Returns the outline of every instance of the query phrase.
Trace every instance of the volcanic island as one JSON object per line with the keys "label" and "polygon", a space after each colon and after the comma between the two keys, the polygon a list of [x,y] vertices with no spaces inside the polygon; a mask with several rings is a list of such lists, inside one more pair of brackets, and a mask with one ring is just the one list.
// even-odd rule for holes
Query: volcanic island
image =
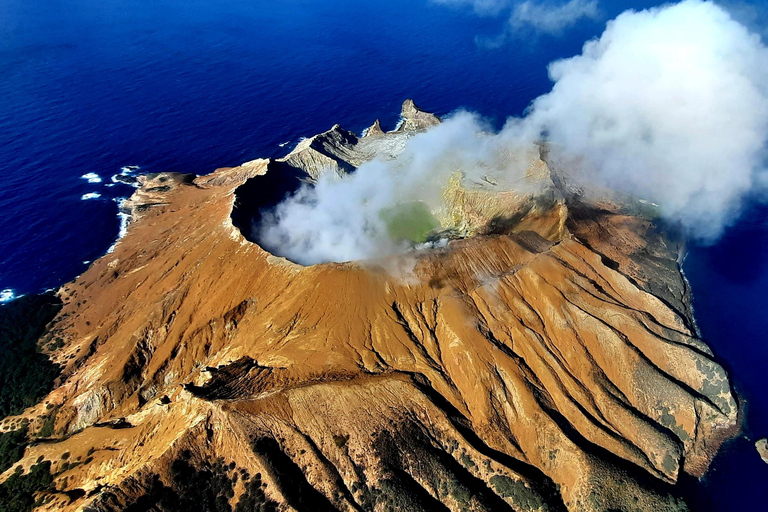
{"label": "volcanic island", "polygon": [[[137,191],[121,206],[131,219],[126,235],[83,274],[47,296],[25,297],[3,308],[3,322],[28,322],[18,335],[36,347],[43,383],[4,409],[2,444],[15,449],[3,454],[0,499],[28,509],[101,512],[130,510],[303,511],[524,511],[687,510],[679,488],[705,473],[722,443],[739,433],[739,408],[726,373],[697,333],[689,288],[678,263],[684,240],[665,228],[647,205],[628,197],[585,195],[549,157],[545,143],[526,151],[526,179],[538,184],[536,193],[520,193],[499,180],[471,181],[458,174],[445,189],[439,211],[426,213],[414,206],[403,215],[439,223],[427,237],[442,233],[445,243],[415,245],[412,251],[378,259],[303,266],[263,249],[253,231],[261,216],[301,186],[315,183],[324,172],[351,173],[372,158],[395,158],[411,137],[442,122],[407,100],[397,129],[386,133],[377,121],[360,137],[338,126],[301,142],[284,158],[256,160],[201,176],[167,172],[140,176]],[[408,267],[407,277],[391,269]]]}

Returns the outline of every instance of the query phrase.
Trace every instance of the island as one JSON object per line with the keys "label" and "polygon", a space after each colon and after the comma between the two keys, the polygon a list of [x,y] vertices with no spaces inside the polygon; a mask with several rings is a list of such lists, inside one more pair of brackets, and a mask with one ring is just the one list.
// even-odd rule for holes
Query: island
{"label": "island", "polygon": [[[377,155],[395,159],[410,137],[441,122],[409,100],[403,106],[401,124],[387,133],[378,120],[360,137],[338,126],[301,142],[283,158],[256,160],[201,176],[168,172],[139,176],[137,192],[121,206],[131,220],[125,236],[105,255],[44,302],[50,310],[33,339],[59,370],[38,400],[1,420],[2,442],[11,447],[0,480],[0,498],[20,510],[163,510],[526,511],[687,510],[678,482],[704,475],[721,444],[739,433],[739,407],[725,371],[698,336],[688,286],[678,263],[684,242],[641,201],[616,194],[585,194],[549,159],[546,143],[529,149],[526,178],[540,184],[535,194],[508,189],[501,180],[469,181],[458,174],[443,195],[442,215],[434,215],[447,241],[379,259],[303,266],[263,249],[253,228],[261,216],[301,186],[313,183],[325,172],[350,173]],[[408,265],[407,278],[392,270]]]}

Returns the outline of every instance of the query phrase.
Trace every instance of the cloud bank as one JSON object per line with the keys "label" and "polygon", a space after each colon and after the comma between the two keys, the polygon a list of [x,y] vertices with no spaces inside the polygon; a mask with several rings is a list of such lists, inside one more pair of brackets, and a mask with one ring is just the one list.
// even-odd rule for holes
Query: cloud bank
{"label": "cloud bank", "polygon": [[484,15],[496,15],[507,9],[513,4],[512,0],[433,0],[433,2],[437,4],[458,7],[472,7],[477,14]]}
{"label": "cloud bank", "polygon": [[510,25],[513,29],[517,30],[529,27],[539,32],[550,34],[558,34],[577,23],[583,19],[597,19],[599,15],[598,4],[597,0],[571,0],[564,4],[538,3],[527,1],[515,5],[509,20]]}
{"label": "cloud bank", "polygon": [[711,2],[688,0],[675,5],[639,12],[625,12],[609,23],[600,39],[586,43],[581,55],[549,64],[549,75],[555,83],[551,92],[534,100],[526,122],[540,126],[566,159],[585,158],[584,169],[592,179],[660,204],[666,217],[682,222],[696,237],[715,239],[738,212],[741,200],[764,175],[765,151],[768,134],[768,51],[759,37],[732,19],[726,11]]}
{"label": "cloud bank", "polygon": [[507,31],[517,32],[527,30],[533,30],[537,32],[555,35],[560,33],[584,19],[595,19],[599,18],[598,0],[569,0],[565,2],[554,0],[533,1],[529,0],[514,2],[510,0],[433,0],[435,3],[458,7],[470,6],[478,15],[498,15],[502,13],[507,13]]}
{"label": "cloud bank", "polygon": [[441,125],[411,139],[403,155],[394,161],[372,161],[347,178],[327,176],[314,188],[306,188],[279,206],[263,229],[264,246],[303,264],[361,259],[402,251],[389,237],[380,215],[381,209],[416,199],[432,205],[451,172],[503,172],[514,182],[522,171],[503,155],[542,139],[550,141],[554,157],[575,177],[584,183],[610,187],[658,204],[664,217],[681,224],[692,236],[714,240],[738,214],[743,199],[766,183],[765,161],[768,138],[768,51],[759,37],[731,18],[725,10],[710,2],[687,0],[680,3],[638,12],[628,10],[609,23],[600,38],[587,42],[580,55],[550,63],[549,74],[554,84],[550,92],[534,100],[524,118],[510,118],[500,132],[494,133],[477,115],[459,112]]}

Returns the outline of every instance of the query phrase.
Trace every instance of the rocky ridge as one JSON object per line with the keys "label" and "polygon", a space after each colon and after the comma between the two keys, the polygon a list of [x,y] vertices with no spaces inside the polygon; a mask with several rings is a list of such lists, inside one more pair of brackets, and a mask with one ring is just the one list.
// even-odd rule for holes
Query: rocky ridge
{"label": "rocky ridge", "polygon": [[[127,235],[83,275],[57,292],[64,304],[46,336],[64,340],[61,349],[47,351],[64,369],[57,386],[40,404],[25,411],[32,435],[52,420],[55,434],[27,448],[22,460],[0,478],[32,468],[40,459],[52,462],[54,485],[39,496],[41,510],[177,510],[170,504],[195,490],[224,510],[684,510],[674,486],[683,476],[702,476],[720,445],[738,431],[738,409],[725,372],[695,332],[688,290],[676,261],[681,246],[653,220],[614,200],[588,201],[564,183],[565,174],[546,163],[546,153],[532,152],[529,177],[546,183],[542,194],[519,194],[492,183],[456,183],[446,191],[443,225],[462,235],[443,248],[419,251],[381,261],[337,263],[303,267],[268,253],[248,238],[253,219],[302,183],[311,183],[324,172],[349,172],[374,155],[396,156],[410,136],[440,121],[408,101],[403,105],[403,121],[395,132],[384,133],[378,122],[360,139],[339,126],[306,140],[281,160],[257,160],[200,177],[167,173],[141,177],[139,190],[124,205],[132,220]],[[406,278],[391,270],[407,259],[410,271]],[[21,418],[5,418],[3,428],[9,431]],[[214,483],[200,492],[195,478]]]}

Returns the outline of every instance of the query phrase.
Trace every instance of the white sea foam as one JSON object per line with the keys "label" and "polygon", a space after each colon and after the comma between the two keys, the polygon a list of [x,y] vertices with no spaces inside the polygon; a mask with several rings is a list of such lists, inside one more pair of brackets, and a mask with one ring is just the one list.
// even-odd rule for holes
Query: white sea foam
{"label": "white sea foam", "polygon": [[290,143],[291,142],[290,140],[279,144],[277,145],[280,147],[284,147]]}
{"label": "white sea foam", "polygon": [[[112,253],[121,239],[125,237],[130,221],[130,215],[123,211],[123,203],[128,199],[124,197],[112,198],[118,204],[118,211],[117,216],[120,221],[120,225],[118,235],[115,241],[106,252],[108,253]],[[133,177],[135,172],[141,168],[137,165],[128,165],[121,167],[121,172],[112,176],[110,180],[114,183],[119,183],[131,186],[138,189],[140,185],[137,181],[132,182],[128,182],[124,179],[120,178]]]}
{"label": "white sea foam", "polygon": [[118,240],[123,238],[126,235],[130,217],[131,216],[125,213],[121,212],[117,215],[120,219],[120,227],[118,235]]}
{"label": "white sea foam", "polygon": [[92,173],[87,173],[81,176],[81,178],[86,180],[90,183],[102,183],[102,179],[98,174],[90,172]]}
{"label": "white sea foam", "polygon": [[96,199],[102,196],[101,195],[101,194],[93,192],[92,193],[88,193],[84,194],[81,196],[81,200],[85,200]]}
{"label": "white sea foam", "polygon": [[119,183],[137,188],[139,187],[138,182],[134,181],[126,180],[125,177],[133,177],[134,173],[141,167],[132,165],[121,167],[121,173],[116,174],[111,177],[112,185],[106,185],[111,186],[114,184]]}
{"label": "white sea foam", "polygon": [[110,248],[107,251],[107,253],[112,253],[115,249],[119,241],[126,235],[128,227],[130,220],[130,215],[122,211],[122,207],[123,203],[127,198],[116,198],[114,199],[118,204],[118,217],[120,221],[120,225],[118,234],[117,238]]}
{"label": "white sea foam", "polygon": [[13,290],[11,289],[4,289],[0,291],[0,303],[3,303],[8,302],[16,298],[16,296]]}

